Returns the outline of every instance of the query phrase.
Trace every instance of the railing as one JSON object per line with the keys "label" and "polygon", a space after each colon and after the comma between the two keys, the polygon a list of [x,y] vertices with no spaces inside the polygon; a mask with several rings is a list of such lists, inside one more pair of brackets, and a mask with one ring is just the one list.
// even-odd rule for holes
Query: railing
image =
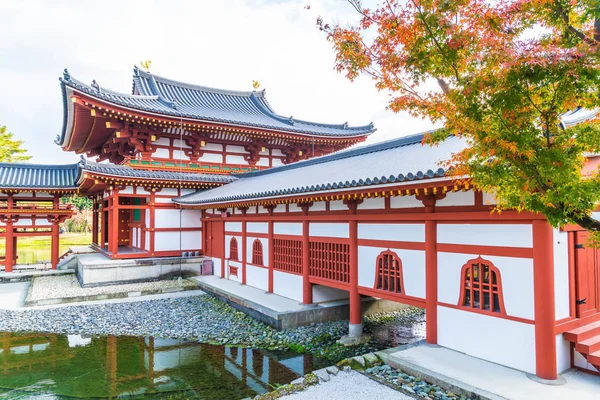
{"label": "railing", "polygon": [[56,207],[52,205],[28,204],[13,204],[10,208],[6,205],[0,205],[0,213],[24,213],[31,212],[40,213],[49,212],[54,213],[57,211],[64,211],[70,213],[74,212],[72,204],[61,204]]}
{"label": "railing", "polygon": [[178,171],[182,170],[206,173],[240,173],[270,168],[258,166],[252,167],[246,165],[238,164],[216,163],[209,162],[189,163],[170,161],[129,160],[129,166],[136,168],[140,168],[162,170],[171,170]]}

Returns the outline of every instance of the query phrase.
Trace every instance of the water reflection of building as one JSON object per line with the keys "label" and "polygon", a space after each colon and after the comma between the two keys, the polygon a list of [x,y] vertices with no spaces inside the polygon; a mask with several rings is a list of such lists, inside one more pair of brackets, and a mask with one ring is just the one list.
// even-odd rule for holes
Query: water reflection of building
{"label": "water reflection of building", "polygon": [[19,389],[44,380],[53,382],[52,391],[60,395],[80,397],[113,397],[121,395],[141,396],[159,392],[198,394],[203,398],[241,398],[271,390],[272,385],[289,382],[312,367],[308,356],[294,354],[284,355],[234,347],[229,348],[196,343],[190,341],[136,337],[84,337],[77,335],[68,336],[47,334],[25,335],[5,333],[0,338],[0,387]]}

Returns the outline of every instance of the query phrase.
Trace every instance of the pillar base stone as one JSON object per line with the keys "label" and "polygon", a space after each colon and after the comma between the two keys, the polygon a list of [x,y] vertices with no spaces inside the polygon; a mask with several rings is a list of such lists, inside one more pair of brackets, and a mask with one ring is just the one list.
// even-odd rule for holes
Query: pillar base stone
{"label": "pillar base stone", "polygon": [[563,376],[559,375],[558,374],[557,379],[553,380],[544,379],[530,373],[526,373],[526,376],[531,380],[537,383],[553,386],[560,386],[564,385],[568,382],[567,381]]}
{"label": "pillar base stone", "polygon": [[370,341],[371,337],[367,335],[363,335],[363,324],[349,324],[349,334],[340,338],[339,343],[345,346],[353,346],[365,343]]}

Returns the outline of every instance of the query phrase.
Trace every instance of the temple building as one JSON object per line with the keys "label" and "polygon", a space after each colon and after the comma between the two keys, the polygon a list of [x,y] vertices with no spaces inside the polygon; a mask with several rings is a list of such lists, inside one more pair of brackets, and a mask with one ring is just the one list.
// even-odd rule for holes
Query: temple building
{"label": "temple building", "polygon": [[[361,298],[373,297],[426,308],[426,341],[551,380],[570,367],[600,371],[600,273],[598,249],[586,246],[587,231],[576,225],[553,229],[543,215],[516,211],[491,212],[496,202],[494,195],[477,190],[467,176],[458,180],[441,166],[468,143],[454,136],[435,147],[424,146],[422,133],[368,146],[349,147],[365,140],[374,130],[373,125],[358,127],[313,123],[275,114],[263,92],[233,92],[180,83],[135,68],[132,95],[108,91],[95,82],[88,86],[72,78],[66,70],[60,82],[64,101],[64,126],[56,142],[65,150],[96,158],[96,162],[82,160],[68,181],[43,180],[44,184],[21,187],[0,175],[0,185],[6,204],[0,212],[12,217],[20,199],[14,192],[28,190],[31,196],[52,200],[46,210],[62,215],[54,193],[75,191],[94,200],[93,248],[107,259],[158,259],[191,254],[213,262],[212,274],[308,305],[345,299],[350,305],[349,339],[361,340],[362,328]],[[582,122],[597,113],[581,109],[564,117],[564,125]],[[50,167],[32,165],[39,175]],[[4,236],[12,246],[15,232]]]}

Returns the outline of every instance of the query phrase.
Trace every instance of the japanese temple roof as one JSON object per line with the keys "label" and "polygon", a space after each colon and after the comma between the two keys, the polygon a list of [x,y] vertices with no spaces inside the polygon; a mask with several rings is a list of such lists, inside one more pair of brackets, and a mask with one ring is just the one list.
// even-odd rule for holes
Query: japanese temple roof
{"label": "japanese temple roof", "polygon": [[591,110],[579,107],[574,110],[566,113],[561,116],[561,120],[562,124],[566,127],[570,127],[589,120],[595,118],[599,114],[600,110],[596,109],[597,110]]}
{"label": "japanese temple roof", "polygon": [[120,165],[116,165],[108,163],[105,164],[86,161],[81,164],[84,171],[94,172],[99,174],[117,177],[171,181],[196,182],[219,183],[228,183],[239,179],[230,175],[191,173],[169,171],[153,171],[133,168],[128,166]]}
{"label": "japanese temple roof", "polygon": [[455,153],[466,147],[466,141],[453,136],[436,146],[422,145],[424,134],[418,134],[336,153],[279,167],[237,175],[240,179],[225,186],[201,192],[193,193],[173,200],[180,204],[189,205],[213,204],[292,195],[301,195],[324,191],[393,183],[398,183],[445,176],[446,170],[440,166],[440,162],[447,160]]}
{"label": "japanese temple roof", "polygon": [[74,190],[78,188],[77,182],[80,174],[79,164],[57,165],[48,165],[17,163],[0,163],[0,189],[41,189],[64,190]]}
{"label": "japanese temple roof", "polygon": [[134,67],[133,94],[118,93],[101,87],[94,81],[90,86],[75,79],[65,70],[64,77],[60,79],[63,95],[65,118],[62,134],[57,138],[57,143],[63,146],[67,132],[68,99],[73,90],[116,105],[145,112],[204,121],[267,129],[311,136],[348,138],[365,136],[375,131],[374,124],[352,127],[347,124],[330,124],[311,122],[289,117],[282,116],[274,112],[265,97],[265,91],[231,91],[187,84],[160,77]]}

